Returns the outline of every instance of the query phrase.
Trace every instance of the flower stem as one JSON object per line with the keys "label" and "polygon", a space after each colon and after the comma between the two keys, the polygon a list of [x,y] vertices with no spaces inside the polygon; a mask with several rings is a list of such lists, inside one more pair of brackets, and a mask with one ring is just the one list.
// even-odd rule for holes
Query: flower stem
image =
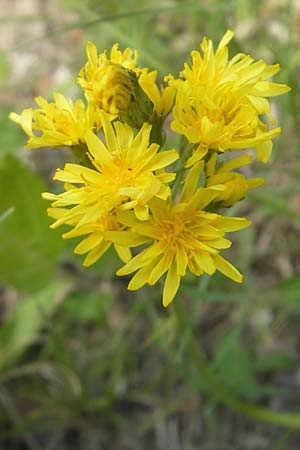
{"label": "flower stem", "polygon": [[176,177],[174,183],[173,181],[172,190],[172,196],[175,201],[176,198],[179,190],[183,181],[186,170],[185,165],[187,161],[191,155],[192,151],[192,148],[184,136],[182,136],[180,144],[179,152],[181,156],[179,160],[178,159],[178,164],[175,170],[176,174]]}
{"label": "flower stem", "polygon": [[[300,414],[294,413],[288,413],[276,412],[266,408],[247,403],[238,399],[226,390],[226,388],[218,382],[213,372],[208,365],[206,359],[198,341],[193,333],[191,333],[188,348],[188,353],[201,378],[212,395],[219,400],[237,412],[260,421],[266,422],[294,429],[300,429]],[[184,308],[178,296],[173,303],[173,309],[175,313],[181,335],[185,334],[186,330],[190,325],[188,322]]]}
{"label": "flower stem", "polygon": [[89,168],[93,168],[94,170],[94,167],[92,163],[87,154],[88,153],[88,149],[86,145],[84,144],[80,144],[75,146],[70,147],[70,148],[72,152],[76,163]]}

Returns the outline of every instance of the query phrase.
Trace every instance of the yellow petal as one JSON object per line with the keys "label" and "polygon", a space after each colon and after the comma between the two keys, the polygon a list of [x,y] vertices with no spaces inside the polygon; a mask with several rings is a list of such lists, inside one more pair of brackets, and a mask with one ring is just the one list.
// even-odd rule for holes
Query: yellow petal
{"label": "yellow petal", "polygon": [[114,244],[114,247],[117,253],[121,260],[125,262],[125,263],[129,262],[129,261],[131,258],[132,257],[130,249],[128,247],[120,246],[116,244]]}
{"label": "yellow petal", "polygon": [[215,152],[213,152],[212,155],[207,162],[206,167],[206,176],[209,177],[215,174],[215,166],[217,157],[217,153]]}
{"label": "yellow petal", "polygon": [[168,267],[166,264],[165,258],[161,257],[156,263],[151,273],[148,278],[148,282],[151,286],[155,284],[163,275],[168,269]]}
{"label": "yellow petal", "polygon": [[155,262],[153,261],[143,267],[135,274],[131,280],[128,285],[128,290],[135,290],[139,289],[147,283],[148,279],[149,276],[153,268]]}
{"label": "yellow petal", "polygon": [[144,123],[142,127],[137,134],[134,139],[130,149],[132,154],[135,154],[137,158],[138,157],[142,155],[149,144],[150,132],[152,127],[149,123]]}
{"label": "yellow petal", "polygon": [[101,165],[105,165],[109,164],[112,160],[112,156],[100,139],[91,131],[89,131],[84,135],[84,139],[92,156],[98,161],[99,161]]}
{"label": "yellow petal", "polygon": [[73,229],[68,232],[63,234],[62,237],[65,239],[76,237],[83,235],[88,234],[94,231],[95,227],[94,224],[89,224],[83,226],[77,227]]}
{"label": "yellow petal", "polygon": [[188,264],[188,257],[186,252],[183,246],[178,246],[176,254],[176,266],[177,274],[181,276],[184,276],[186,273],[186,268]]}
{"label": "yellow petal", "polygon": [[132,247],[136,246],[141,245],[146,242],[147,242],[148,239],[131,231],[104,231],[103,235],[105,239],[111,241],[115,244],[122,246],[128,247]]}
{"label": "yellow petal", "polygon": [[148,219],[149,217],[149,207],[146,205],[137,204],[134,208],[134,213],[135,211],[136,216],[139,220],[144,221]]}
{"label": "yellow petal", "polygon": [[98,63],[98,58],[97,49],[94,43],[90,41],[88,41],[86,46],[86,50],[87,56],[89,62],[93,68],[94,69],[97,67]]}
{"label": "yellow petal", "polygon": [[100,244],[103,240],[103,236],[102,233],[92,233],[92,234],[79,243],[75,248],[74,251],[75,254],[84,254],[91,250],[93,248]]}
{"label": "yellow petal", "polygon": [[103,111],[101,111],[100,115],[105,136],[106,140],[106,146],[110,151],[114,151],[118,150],[118,143],[115,132],[110,120],[110,116],[106,113]]}
{"label": "yellow petal", "polygon": [[225,232],[231,232],[240,230],[247,227],[251,225],[251,221],[248,220],[244,218],[234,217],[236,218],[228,217],[221,217],[220,215],[220,219],[217,224],[217,228]]}
{"label": "yellow petal", "polygon": [[247,179],[247,184],[249,189],[252,189],[261,186],[261,185],[265,183],[263,182],[266,181],[262,178],[250,178],[252,179]]}
{"label": "yellow petal", "polygon": [[220,167],[217,171],[218,174],[222,173],[227,172],[234,169],[242,166],[251,164],[253,158],[249,155],[244,155],[237,158],[235,158],[224,164]]}
{"label": "yellow petal", "polygon": [[123,150],[130,147],[132,143],[134,135],[133,134],[133,130],[128,124],[124,124],[120,122],[116,122],[115,121],[114,126],[116,133],[118,144],[118,146],[119,150]]}
{"label": "yellow petal", "polygon": [[248,97],[254,107],[259,114],[262,114],[269,113],[270,109],[269,101],[265,98],[258,96],[249,95]]}
{"label": "yellow petal", "polygon": [[103,254],[108,250],[111,244],[110,242],[104,242],[98,246],[89,252],[89,253],[86,257],[83,263],[83,266],[88,267],[95,263],[98,259],[100,259]]}
{"label": "yellow petal", "polygon": [[203,210],[213,199],[219,195],[220,191],[222,191],[226,189],[227,188],[223,185],[217,185],[210,188],[198,188],[195,195],[194,196],[190,202],[189,201],[190,208],[194,208],[199,210]]}
{"label": "yellow petal", "polygon": [[243,277],[241,273],[230,263],[225,259],[219,255],[214,255],[213,258],[215,265],[216,269],[234,281],[240,283],[243,281]]}
{"label": "yellow petal", "polygon": [[208,151],[208,146],[200,144],[196,149],[193,154],[188,160],[185,166],[185,168],[189,168],[190,167],[199,161],[204,158]]}
{"label": "yellow petal", "polygon": [[216,239],[210,240],[206,240],[206,243],[211,246],[217,249],[225,249],[231,247],[232,243],[230,240],[222,238],[218,238]]}
{"label": "yellow petal", "polygon": [[172,302],[178,290],[180,284],[180,280],[181,278],[177,273],[176,265],[174,261],[173,261],[167,273],[163,291],[163,306],[166,307]]}
{"label": "yellow petal", "polygon": [[119,276],[127,275],[138,270],[142,267],[148,263],[151,258],[148,257],[147,253],[147,249],[146,249],[131,259],[129,262],[115,273]]}
{"label": "yellow petal", "polygon": [[85,182],[85,180],[96,184],[101,185],[102,178],[103,178],[101,174],[95,170],[82,166],[77,164],[67,163],[63,170],[59,169],[58,168],[53,178],[55,180],[71,183],[81,184]]}
{"label": "yellow petal", "polygon": [[263,142],[258,144],[256,147],[256,152],[258,161],[261,161],[265,163],[268,162],[269,159],[272,153],[273,146],[273,142],[270,140]]}
{"label": "yellow petal", "polygon": [[258,83],[257,83],[251,92],[253,95],[269,97],[274,96],[281,95],[290,91],[292,89],[288,86],[283,84],[274,83],[266,81],[262,81]]}
{"label": "yellow petal", "polygon": [[32,130],[32,116],[33,112],[31,108],[27,108],[22,111],[21,115],[11,112],[9,115],[9,119],[20,125],[28,136],[34,136]]}
{"label": "yellow petal", "polygon": [[211,275],[216,271],[216,269],[213,258],[207,254],[200,252],[194,254],[194,258],[201,269],[208,274]]}
{"label": "yellow petal", "polygon": [[183,202],[191,198],[194,194],[195,193],[198,186],[199,179],[202,169],[203,171],[204,162],[200,161],[194,165],[189,171],[186,177],[180,199]]}
{"label": "yellow petal", "polygon": [[167,150],[169,151],[164,151],[158,154],[156,157],[154,162],[151,162],[143,167],[144,170],[148,168],[153,171],[156,170],[163,168],[169,165],[175,161],[179,158],[179,155],[176,150]]}
{"label": "yellow petal", "polygon": [[216,54],[229,43],[232,39],[234,35],[234,32],[228,29],[222,38],[219,44],[217,49]]}

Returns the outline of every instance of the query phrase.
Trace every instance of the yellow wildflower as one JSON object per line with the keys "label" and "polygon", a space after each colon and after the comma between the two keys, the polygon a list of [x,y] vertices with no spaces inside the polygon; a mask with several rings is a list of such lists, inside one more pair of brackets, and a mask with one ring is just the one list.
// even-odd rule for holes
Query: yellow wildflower
{"label": "yellow wildflower", "polygon": [[65,98],[61,93],[54,93],[54,102],[49,102],[41,96],[35,99],[39,108],[34,110],[30,108],[24,109],[21,115],[14,113],[10,113],[10,119],[20,125],[29,137],[26,148],[34,148],[50,146],[56,147],[63,146],[73,146],[78,145],[84,141],[83,137],[89,129],[97,132],[101,127],[101,122],[99,112],[91,107],[85,108],[84,103],[79,99],[75,103],[70,99]]}
{"label": "yellow wildflower", "polygon": [[[77,206],[77,212],[65,208],[53,207],[48,209],[48,215],[56,220],[50,227],[55,228],[62,224],[66,224],[74,227],[72,230],[63,234],[63,238],[67,239],[87,235],[74,249],[75,254],[87,254],[83,262],[83,266],[87,267],[93,264],[102,257],[105,252],[109,249],[112,243],[110,240],[105,238],[105,232],[110,231],[124,230],[124,226],[120,225],[117,221],[115,212],[106,212],[102,204],[102,213],[99,213],[101,206],[99,209],[98,214],[94,214],[94,218],[90,217],[88,222],[85,221],[84,208]],[[140,238],[138,239],[130,232],[123,231],[126,236],[126,246],[113,244],[116,251],[119,256],[124,262],[128,262],[131,257],[131,252],[129,246],[138,245],[142,244],[145,240]],[[43,197],[47,199],[53,199],[52,194],[44,193]],[[72,186],[68,186],[70,191]]]}
{"label": "yellow wildflower", "polygon": [[226,189],[222,191],[214,198],[214,202],[219,202],[221,206],[228,207],[245,197],[249,189],[255,188],[263,184],[264,179],[260,178],[254,178],[246,179],[243,174],[231,171],[244,165],[251,164],[253,158],[249,155],[244,155],[233,159],[221,165],[216,169],[215,167],[217,155],[214,153],[206,165],[206,187],[212,187],[215,185],[224,185]]}
{"label": "yellow wildflower", "polygon": [[[155,198],[151,203],[151,215],[147,222],[141,222],[130,212],[119,212],[118,221],[125,226],[129,227],[136,234],[144,237],[153,243],[135,257],[116,273],[120,275],[126,275],[136,272],[128,286],[128,290],[136,290],[146,284],[153,285],[167,272],[163,293],[163,305],[168,306],[172,301],[179,287],[181,278],[185,276],[187,268],[194,274],[199,275],[206,273],[213,275],[217,270],[237,282],[242,282],[242,276],[239,271],[219,254],[219,250],[231,247],[231,242],[224,238],[225,233],[238,230],[248,226],[250,222],[242,218],[229,218],[213,213],[209,213],[204,210],[223,188],[222,186],[215,186],[211,188],[196,188],[195,178],[199,175],[194,173],[192,177],[187,177],[179,202],[173,206],[171,201],[163,201]],[[105,233],[106,238],[116,243],[124,245],[125,241],[121,233],[109,232]]]}
{"label": "yellow wildflower", "polygon": [[265,114],[274,122],[269,113],[270,109],[269,102],[265,97],[280,95],[291,90],[288,86],[265,81],[280,70],[279,64],[269,66],[263,61],[254,62],[250,56],[240,53],[229,60],[227,44],[233,37],[233,32],[228,31],[221,40],[215,53],[214,51],[212,41],[205,38],[200,46],[202,53],[195,51],[191,52],[192,66],[185,65],[180,78],[169,82],[176,87],[177,92],[174,110],[174,120],[171,126],[173,130],[186,136],[189,141],[197,145],[194,153],[186,165],[190,166],[205,156],[209,149],[221,152],[234,148],[245,149],[253,146],[257,148],[258,159],[266,161],[271,153],[271,139],[281,132],[279,127],[269,131],[266,125],[260,120],[259,115]]}
{"label": "yellow wildflower", "polygon": [[112,47],[109,59],[105,52],[98,55],[96,46],[92,42],[88,42],[86,49],[88,61],[84,67],[79,73],[78,80],[78,84],[84,89],[87,99],[92,103],[109,113],[116,114],[127,109],[133,95],[135,88],[137,70],[136,67],[138,56],[137,52],[127,48],[124,52],[118,51],[118,43]]}
{"label": "yellow wildflower", "polygon": [[149,137],[152,125],[144,124],[135,137],[133,130],[127,125],[116,121],[113,126],[106,114],[102,113],[103,128],[106,141],[106,145],[95,135],[91,132],[86,133],[85,138],[89,151],[89,157],[94,168],[89,168],[76,164],[66,164],[64,170],[58,169],[54,176],[55,180],[63,181],[68,187],[65,192],[57,195],[47,193],[42,196],[47,199],[54,200],[53,207],[72,208],[64,210],[64,214],[60,216],[56,224],[68,223],[72,219],[76,220],[76,226],[87,225],[101,219],[104,214],[118,208],[125,210],[133,209],[136,215],[141,220],[148,219],[149,201],[154,197],[165,199],[170,195],[168,183],[174,179],[175,174],[163,172],[163,169],[177,159],[179,154],[174,150],[165,151],[158,153],[159,148],[157,144],[149,144]]}

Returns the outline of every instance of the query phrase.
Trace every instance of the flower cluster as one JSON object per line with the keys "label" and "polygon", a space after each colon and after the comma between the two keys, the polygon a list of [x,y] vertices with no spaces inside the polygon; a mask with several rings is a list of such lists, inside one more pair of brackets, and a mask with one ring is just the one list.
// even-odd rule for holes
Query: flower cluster
{"label": "flower cluster", "polygon": [[[217,271],[237,282],[242,282],[242,275],[234,266],[220,255],[220,251],[232,246],[225,234],[247,227],[251,222],[243,218],[222,216],[220,209],[229,207],[245,197],[248,191],[261,185],[263,180],[259,178],[246,178],[239,168],[252,163],[253,159],[249,152],[236,157],[233,150],[244,150],[254,147],[258,161],[268,162],[272,149],[272,139],[281,132],[270,113],[269,97],[289,92],[288,86],[273,83],[268,79],[279,71],[279,65],[268,65],[263,61],[254,61],[250,56],[240,53],[229,59],[227,45],[234,35],[227,30],[215,51],[211,40],[203,39],[199,51],[191,51],[191,64],[186,63],[178,78],[168,74],[161,85],[157,85],[158,72],[138,67],[138,53],[128,48],[122,52],[114,44],[109,55],[105,52],[99,54],[93,42],[87,43],[87,62],[79,73],[77,81],[86,98],[86,104],[81,100],[73,101],[55,92],[53,104],[40,97],[36,99],[38,109],[25,109],[21,114],[11,113],[10,118],[21,126],[29,138],[27,147],[70,147],[76,160],[55,171],[54,179],[64,183],[64,190],[60,194],[44,193],[42,197],[53,202],[47,213],[55,219],[52,228],[65,224],[71,227],[63,238],[84,237],[73,252],[85,255],[84,266],[92,266],[112,245],[125,265],[116,274],[121,275],[134,274],[127,289],[136,290],[146,284],[153,285],[164,275],[163,305],[168,306],[172,301],[187,270],[199,276],[205,273],[212,275]],[[165,148],[165,118],[172,113],[171,130],[182,136],[179,150]],[[169,167],[176,161],[172,172]]]}

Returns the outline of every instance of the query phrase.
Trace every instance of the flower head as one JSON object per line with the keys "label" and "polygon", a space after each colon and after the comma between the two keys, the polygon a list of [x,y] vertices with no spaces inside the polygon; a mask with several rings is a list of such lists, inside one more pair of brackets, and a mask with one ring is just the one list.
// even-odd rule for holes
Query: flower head
{"label": "flower head", "polygon": [[214,202],[218,202],[220,207],[228,207],[241,200],[245,197],[249,189],[252,189],[258,187],[263,184],[264,179],[260,178],[252,178],[246,179],[244,175],[236,172],[232,172],[232,170],[251,163],[253,158],[249,155],[244,155],[233,159],[223,164],[216,168],[216,159],[217,155],[214,153],[208,162],[206,168],[206,187],[212,187],[215,185],[222,185],[226,188],[222,191],[214,198]]}
{"label": "flower head", "polygon": [[[224,238],[225,232],[235,231],[250,225],[246,219],[238,218],[227,218],[219,215],[206,212],[201,209],[201,197],[205,198],[206,193],[202,191],[188,203],[179,203],[175,206],[159,201],[153,202],[152,209],[153,215],[146,224],[139,223],[133,216],[119,214],[119,221],[131,226],[132,230],[139,235],[147,237],[152,244],[133,258],[121,269],[116,274],[121,275],[126,275],[137,271],[129,284],[128,289],[137,290],[145,284],[153,285],[167,272],[163,295],[163,303],[165,307],[171,303],[179,287],[181,277],[185,276],[187,268],[196,275],[207,273],[211,276],[217,269],[236,282],[242,282],[242,275],[227,261],[219,253],[219,249],[228,248],[232,243]],[[106,233],[107,237],[114,239],[114,233]]]}
{"label": "flower head", "polygon": [[176,88],[177,92],[174,110],[174,120],[171,125],[173,130],[186,136],[189,141],[197,145],[194,153],[186,165],[191,166],[206,155],[209,149],[221,152],[234,148],[243,149],[254,147],[258,147],[258,158],[265,161],[270,155],[270,140],[280,132],[280,128],[269,130],[266,124],[262,122],[259,116],[264,113],[269,116],[270,106],[266,97],[282,94],[289,91],[290,87],[266,81],[268,78],[279,71],[279,65],[268,66],[264,61],[254,62],[250,56],[241,53],[229,60],[227,44],[232,38],[234,34],[228,30],[221,40],[215,53],[212,41],[204,39],[200,46],[202,53],[195,51],[191,52],[191,67],[186,63],[179,79],[170,81]]}
{"label": "flower head", "polygon": [[39,108],[33,110],[30,108],[24,109],[21,115],[14,113],[10,113],[10,119],[20,125],[29,137],[26,148],[34,148],[50,146],[56,147],[65,146],[74,146],[84,142],[83,138],[88,130],[94,130],[96,133],[101,127],[101,122],[99,112],[91,107],[85,108],[84,103],[79,99],[75,103],[70,99],[65,98],[61,93],[54,93],[54,102],[49,102],[41,96],[35,99]]}
{"label": "flower head", "polygon": [[[123,229],[124,227],[117,223],[115,216],[116,210],[133,210],[135,215],[141,220],[146,220],[149,215],[149,203],[152,198],[167,199],[170,194],[168,183],[174,179],[175,174],[165,172],[164,168],[178,158],[177,152],[173,150],[158,152],[159,148],[158,144],[149,144],[151,125],[145,124],[135,136],[129,125],[116,122],[112,125],[106,114],[102,112],[102,120],[104,133],[106,140],[106,146],[93,132],[88,132],[85,136],[90,158],[94,168],[89,168],[76,164],[66,164],[64,170],[58,169],[53,179],[65,182],[65,191],[60,194],[43,193],[43,197],[53,202],[48,214],[57,219],[52,226],[56,227],[62,224],[72,225],[75,229],[65,237],[91,233],[87,246],[83,244],[78,248],[86,250],[93,243],[100,244],[97,240],[104,229]],[[94,257],[90,256],[85,264],[92,264]],[[105,240],[107,246],[109,241],[105,239],[100,241],[102,250]],[[99,248],[94,254],[101,253]]]}
{"label": "flower head", "polygon": [[[86,236],[74,249],[74,254],[87,254],[83,262],[84,267],[88,267],[97,262],[110,247],[113,243],[105,237],[105,233],[109,231],[115,231],[124,230],[125,227],[119,224],[114,211],[105,211],[105,208],[102,208],[102,213],[96,214],[86,222],[86,218],[83,208],[77,208],[77,211],[64,208],[52,207],[47,210],[50,217],[56,219],[50,228],[55,228],[63,224],[73,226],[73,229],[63,234],[63,238],[66,239],[82,236]],[[135,239],[128,233],[126,245],[113,244],[115,250],[119,256],[124,262],[128,262],[131,257],[130,245],[141,244],[145,241],[142,239]],[[47,199],[53,199],[54,195],[46,193],[42,196]],[[66,189],[72,189],[70,186]],[[101,211],[101,206],[98,210]]]}
{"label": "flower head", "polygon": [[[116,273],[120,275],[126,275],[136,272],[129,284],[128,289],[138,289],[147,283],[152,286],[166,273],[166,278],[163,293],[163,305],[168,306],[172,301],[179,287],[181,278],[185,275],[187,269],[198,276],[204,273],[211,275],[217,270],[237,282],[242,282],[242,275],[229,262],[219,255],[219,250],[230,247],[231,242],[224,238],[226,232],[236,231],[247,226],[251,223],[244,218],[229,218],[205,211],[206,206],[214,199],[223,188],[222,186],[216,186],[212,188],[195,188],[194,177],[188,177],[183,190],[180,201],[174,205],[169,201],[162,201],[155,198],[151,203],[151,215],[147,222],[141,222],[131,213],[119,212],[118,217],[119,222],[128,227],[138,235],[145,237],[150,243],[148,247],[132,259]],[[119,233],[109,232],[104,235],[116,243],[120,241]]]}
{"label": "flower head", "polygon": [[78,83],[84,90],[87,98],[89,102],[96,105],[105,111],[112,114],[116,114],[127,109],[133,95],[136,83],[136,65],[138,57],[137,53],[128,48],[123,52],[118,50],[118,43],[112,47],[109,59],[104,51],[98,56],[96,47],[92,42],[88,42],[86,49],[88,60],[83,69],[79,72]]}

